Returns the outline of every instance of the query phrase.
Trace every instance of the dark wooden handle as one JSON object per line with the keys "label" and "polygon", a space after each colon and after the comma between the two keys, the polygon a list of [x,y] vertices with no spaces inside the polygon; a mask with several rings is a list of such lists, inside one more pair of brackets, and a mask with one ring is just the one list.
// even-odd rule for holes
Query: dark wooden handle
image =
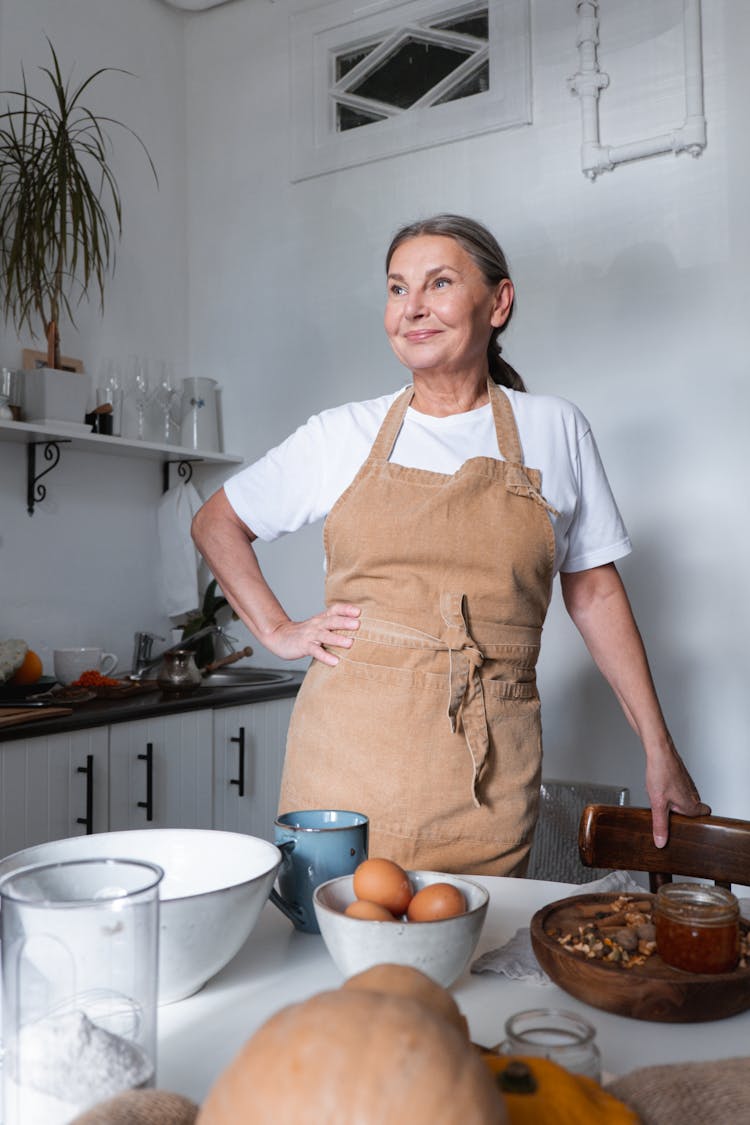
{"label": "dark wooden handle", "polygon": [[153,819],[153,744],[149,742],[146,747],[146,753],[137,755],[138,759],[146,762],[146,800],[137,802],[137,807],[146,809],[146,820],[150,823]]}
{"label": "dark wooden handle", "polygon": [[93,834],[93,765],[94,761],[92,753],[86,756],[86,765],[77,767],[77,772],[86,775],[85,817],[77,817],[76,823],[86,825],[86,834]]}
{"label": "dark wooden handle", "polygon": [[245,793],[245,728],[241,725],[237,736],[230,737],[229,741],[238,744],[238,777],[229,780],[229,785],[238,785],[238,796],[244,797]]}

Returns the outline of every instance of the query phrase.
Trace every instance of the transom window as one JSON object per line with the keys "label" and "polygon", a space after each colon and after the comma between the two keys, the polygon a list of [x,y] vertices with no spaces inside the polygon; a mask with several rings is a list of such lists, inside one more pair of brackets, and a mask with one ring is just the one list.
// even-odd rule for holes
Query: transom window
{"label": "transom window", "polygon": [[483,4],[467,16],[439,20],[424,26],[399,27],[379,41],[366,47],[346,48],[332,55],[334,74],[332,95],[336,108],[336,128],[340,132],[390,118],[403,111],[422,105],[435,105],[484,92],[489,89],[489,23],[487,5]]}
{"label": "transom window", "polygon": [[469,0],[451,4],[449,0],[385,0],[367,8],[368,15],[347,19],[352,4],[341,1],[295,15],[292,21],[293,107],[295,118],[292,133],[292,177],[297,179],[490,130],[526,123],[530,120],[528,0]]}

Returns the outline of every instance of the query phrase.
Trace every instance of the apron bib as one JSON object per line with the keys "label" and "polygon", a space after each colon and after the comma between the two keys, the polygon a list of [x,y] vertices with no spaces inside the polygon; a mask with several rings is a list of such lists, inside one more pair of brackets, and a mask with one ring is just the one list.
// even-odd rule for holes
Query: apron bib
{"label": "apron bib", "polygon": [[323,530],[327,564],[326,603],[349,602],[361,608],[360,626],[351,649],[331,648],[341,660],[333,669],[313,661],[300,690],[290,725],[279,809],[336,808],[359,810],[370,818],[370,855],[387,857],[407,868],[496,875],[524,874],[536,820],[541,772],[541,722],[535,672],[544,620],[551,595],[555,543],[538,470],[524,468],[516,424],[508,397],[492,382],[488,383],[501,461],[486,457],[470,458],[452,475],[397,465],[388,460],[414,391],[409,387],[391,406],[364,465],[330,511]]}

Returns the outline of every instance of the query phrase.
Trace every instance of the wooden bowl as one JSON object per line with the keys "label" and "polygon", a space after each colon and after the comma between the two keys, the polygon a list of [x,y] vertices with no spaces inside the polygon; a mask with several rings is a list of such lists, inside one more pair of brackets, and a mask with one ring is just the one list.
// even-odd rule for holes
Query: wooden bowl
{"label": "wooden bowl", "polygon": [[[731,972],[718,974],[696,974],[674,968],[664,963],[656,951],[643,964],[627,968],[617,964],[589,959],[562,946],[555,935],[577,931],[578,926],[595,918],[597,912],[619,897],[620,893],[578,895],[556,901],[540,909],[531,919],[531,941],[536,956],[541,966],[553,981],[567,992],[594,1007],[637,1019],[660,1022],[704,1022],[729,1017],[750,1008],[750,968],[737,968]],[[638,899],[653,901],[654,896],[644,892]],[[750,924],[742,920],[744,932],[750,930]]]}

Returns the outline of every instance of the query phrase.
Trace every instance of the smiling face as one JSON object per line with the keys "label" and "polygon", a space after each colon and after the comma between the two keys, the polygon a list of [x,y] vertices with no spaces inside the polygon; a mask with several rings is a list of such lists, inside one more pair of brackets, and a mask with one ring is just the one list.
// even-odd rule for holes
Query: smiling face
{"label": "smiling face", "polygon": [[470,254],[455,239],[445,236],[421,235],[400,244],[392,255],[388,271],[388,293],[384,320],[386,332],[396,356],[416,377],[429,374],[468,377],[478,382],[487,380],[487,349],[491,333],[507,321],[513,301],[513,285],[508,279],[491,288]]}

